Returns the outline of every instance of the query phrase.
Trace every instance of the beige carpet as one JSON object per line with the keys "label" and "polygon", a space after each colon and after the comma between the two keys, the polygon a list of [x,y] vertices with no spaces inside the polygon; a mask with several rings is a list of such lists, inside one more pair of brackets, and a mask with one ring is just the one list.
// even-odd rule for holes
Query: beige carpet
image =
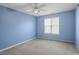
{"label": "beige carpet", "polygon": [[10,49],[0,53],[0,54],[5,55],[72,55],[79,54],[79,53],[75,47],[76,46],[72,43],[68,43],[56,41],[46,40],[42,39],[44,40],[40,39],[36,39],[31,41],[30,41],[27,43],[25,43],[16,47]]}

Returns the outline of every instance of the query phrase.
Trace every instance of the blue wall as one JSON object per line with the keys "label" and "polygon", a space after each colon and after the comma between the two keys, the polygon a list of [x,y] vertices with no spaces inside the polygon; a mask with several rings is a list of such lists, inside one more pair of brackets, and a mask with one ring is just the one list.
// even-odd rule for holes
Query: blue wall
{"label": "blue wall", "polygon": [[22,13],[12,9],[0,6],[0,49],[2,49],[8,47],[12,45],[15,45],[16,44],[24,41],[32,38],[35,37],[36,33],[36,21],[35,17],[27,14]]}
{"label": "blue wall", "polygon": [[[75,15],[75,10],[71,11],[65,12],[54,14],[43,16],[37,17],[26,14],[12,9],[1,6],[0,7],[0,49],[1,49],[14,45],[18,43],[20,43],[27,40],[32,38],[34,37],[41,38],[45,38],[51,40],[57,40],[61,41],[70,42],[75,41]],[[60,28],[60,33],[59,35],[47,34],[44,33],[44,18],[47,18],[45,17],[50,18],[55,16],[59,16],[60,18],[60,26],[59,24]],[[79,40],[77,40],[76,39],[78,45]],[[78,28],[78,23],[77,24],[76,23],[77,27]],[[77,28],[77,32],[78,32],[78,29]],[[78,39],[78,36],[77,36],[76,37]],[[77,20],[77,22],[79,21],[79,20]],[[76,15],[78,15],[77,13]],[[78,19],[78,17],[76,18]],[[76,35],[78,35],[78,33],[77,34]]]}
{"label": "blue wall", "polygon": [[[54,14],[44,16],[36,17],[38,18],[37,23],[37,38],[44,38],[42,39],[46,38],[44,39],[56,40],[68,42],[74,42],[75,40],[75,10],[73,10],[71,11],[65,12]],[[59,24],[59,28],[60,34],[59,35],[49,34],[45,34],[44,31],[44,19],[46,18],[50,18],[55,16],[59,16],[60,19]]]}
{"label": "blue wall", "polygon": [[79,48],[79,5],[76,9],[76,47]]}

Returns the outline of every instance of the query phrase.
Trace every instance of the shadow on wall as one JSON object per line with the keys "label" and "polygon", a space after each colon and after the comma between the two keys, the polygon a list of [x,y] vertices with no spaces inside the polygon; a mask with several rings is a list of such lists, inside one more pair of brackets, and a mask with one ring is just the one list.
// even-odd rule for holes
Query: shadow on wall
{"label": "shadow on wall", "polygon": [[43,35],[38,35],[37,38],[49,39],[51,40],[54,39],[59,39],[59,35],[53,34],[45,34]]}

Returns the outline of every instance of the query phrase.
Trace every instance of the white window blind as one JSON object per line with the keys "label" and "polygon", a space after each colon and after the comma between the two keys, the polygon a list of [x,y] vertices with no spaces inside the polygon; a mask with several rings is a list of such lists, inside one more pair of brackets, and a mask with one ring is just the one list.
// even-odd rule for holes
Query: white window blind
{"label": "white window blind", "polygon": [[49,18],[45,19],[44,24],[44,32],[46,33],[59,34],[59,17],[57,16],[58,17]]}
{"label": "white window blind", "polygon": [[45,33],[51,33],[51,27],[50,29],[51,24],[51,20],[49,19],[45,19]]}

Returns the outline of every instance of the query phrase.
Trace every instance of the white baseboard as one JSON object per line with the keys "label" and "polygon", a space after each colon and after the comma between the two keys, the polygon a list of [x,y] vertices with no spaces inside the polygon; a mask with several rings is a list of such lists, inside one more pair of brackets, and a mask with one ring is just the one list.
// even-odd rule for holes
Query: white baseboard
{"label": "white baseboard", "polygon": [[12,48],[20,45],[27,42],[32,40],[37,38],[35,38],[34,36],[34,38],[26,40],[26,41],[19,43],[16,44],[6,48],[0,50],[0,52],[3,52],[4,51]]}
{"label": "white baseboard", "polygon": [[65,42],[74,43],[74,41],[64,40],[52,39],[50,39],[39,37],[36,39],[43,39],[55,41],[60,41]]}

